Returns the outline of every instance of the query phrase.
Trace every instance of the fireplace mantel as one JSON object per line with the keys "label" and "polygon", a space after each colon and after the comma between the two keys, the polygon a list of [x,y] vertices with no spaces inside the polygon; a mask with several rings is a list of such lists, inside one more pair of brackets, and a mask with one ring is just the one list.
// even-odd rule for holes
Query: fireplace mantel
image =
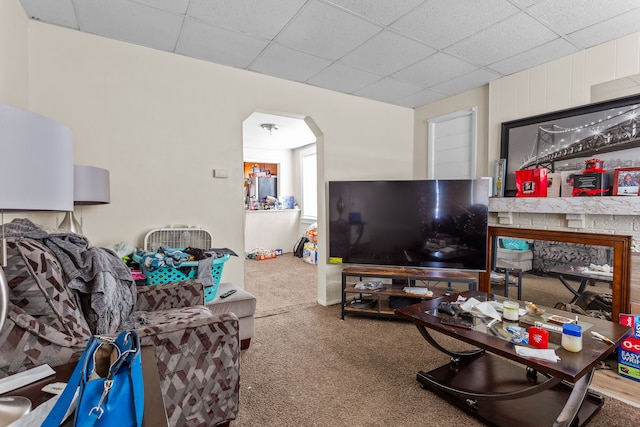
{"label": "fireplace mantel", "polygon": [[[489,198],[489,229],[493,236],[504,236],[537,240],[564,241],[601,246],[610,246],[623,245],[615,249],[617,260],[614,264],[614,271],[618,271],[613,292],[614,296],[614,313],[624,312],[629,309],[628,303],[640,303],[640,295],[636,284],[631,284],[631,251],[640,254],[640,197],[628,196],[606,196],[600,197],[550,198]],[[489,289],[489,279],[484,277],[485,285]]]}
{"label": "fireplace mantel", "polygon": [[640,215],[640,197],[626,196],[608,196],[603,197],[569,197],[565,198],[557,197],[550,198],[538,197],[489,198],[489,212],[516,212],[545,214],[543,213],[564,214],[616,215]]}

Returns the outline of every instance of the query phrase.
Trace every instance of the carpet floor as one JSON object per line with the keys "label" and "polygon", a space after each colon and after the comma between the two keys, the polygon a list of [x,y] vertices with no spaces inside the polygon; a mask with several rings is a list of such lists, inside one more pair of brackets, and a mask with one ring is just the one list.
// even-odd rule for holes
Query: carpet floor
{"label": "carpet floor", "polygon": [[[448,357],[432,348],[409,322],[348,316],[344,321],[340,320],[340,305],[326,307],[316,304],[315,267],[288,254],[273,260],[247,262],[247,290],[257,296],[258,312],[251,347],[241,353],[240,410],[233,426],[421,426],[480,426],[484,425],[431,392],[422,389],[415,379],[416,372],[435,368],[448,362]],[[605,397],[604,408],[590,421],[589,426],[637,426],[640,410],[615,399]],[[442,344],[453,349],[465,349],[464,344],[443,335],[436,335]],[[299,269],[294,275],[284,265],[290,264]],[[298,302],[289,298],[299,293],[303,294]]]}

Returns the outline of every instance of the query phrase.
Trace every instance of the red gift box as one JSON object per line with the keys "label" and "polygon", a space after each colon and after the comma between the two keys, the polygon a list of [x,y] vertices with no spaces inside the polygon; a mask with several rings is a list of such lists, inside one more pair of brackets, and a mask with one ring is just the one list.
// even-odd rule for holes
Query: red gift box
{"label": "red gift box", "polygon": [[515,172],[517,193],[516,192],[516,197],[547,197],[548,179],[548,170],[545,168],[536,168],[534,169],[528,169],[518,170]]}

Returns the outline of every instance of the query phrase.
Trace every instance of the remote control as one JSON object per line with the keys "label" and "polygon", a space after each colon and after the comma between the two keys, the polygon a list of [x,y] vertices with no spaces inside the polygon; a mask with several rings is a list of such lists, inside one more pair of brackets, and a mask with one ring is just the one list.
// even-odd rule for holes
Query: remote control
{"label": "remote control", "polygon": [[457,308],[454,304],[449,303],[445,302],[441,302],[438,306],[438,311],[444,313],[445,313],[451,316],[455,316]]}
{"label": "remote control", "polygon": [[237,291],[234,289],[228,291],[223,294],[220,295],[220,298],[223,299],[228,297],[235,293]]}
{"label": "remote control", "polygon": [[466,329],[472,329],[473,325],[471,322],[458,318],[442,318],[440,321],[441,323],[446,325],[458,327]]}

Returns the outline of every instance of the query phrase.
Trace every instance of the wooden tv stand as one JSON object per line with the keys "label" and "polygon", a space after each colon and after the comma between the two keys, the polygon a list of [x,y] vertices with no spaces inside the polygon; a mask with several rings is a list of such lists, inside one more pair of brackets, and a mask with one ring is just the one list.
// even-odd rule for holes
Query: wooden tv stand
{"label": "wooden tv stand", "polygon": [[[356,277],[361,281],[365,278],[408,280],[408,286],[415,286],[415,281],[425,281],[446,282],[448,286],[446,290],[435,291],[433,297],[437,297],[447,291],[456,291],[451,287],[451,283],[463,283],[468,284],[470,290],[476,290],[477,278],[467,273],[451,270],[437,270],[411,267],[361,266],[345,267],[342,272],[342,304],[341,317],[344,321],[345,313],[377,317],[395,317],[394,309],[389,306],[389,297],[416,298],[416,303],[422,298],[418,295],[404,292],[403,288],[407,285],[391,284],[385,284],[385,289],[374,291],[355,289],[355,284],[347,284],[347,277]],[[347,302],[347,294],[360,294],[358,299],[370,302],[370,307],[365,304]]]}

